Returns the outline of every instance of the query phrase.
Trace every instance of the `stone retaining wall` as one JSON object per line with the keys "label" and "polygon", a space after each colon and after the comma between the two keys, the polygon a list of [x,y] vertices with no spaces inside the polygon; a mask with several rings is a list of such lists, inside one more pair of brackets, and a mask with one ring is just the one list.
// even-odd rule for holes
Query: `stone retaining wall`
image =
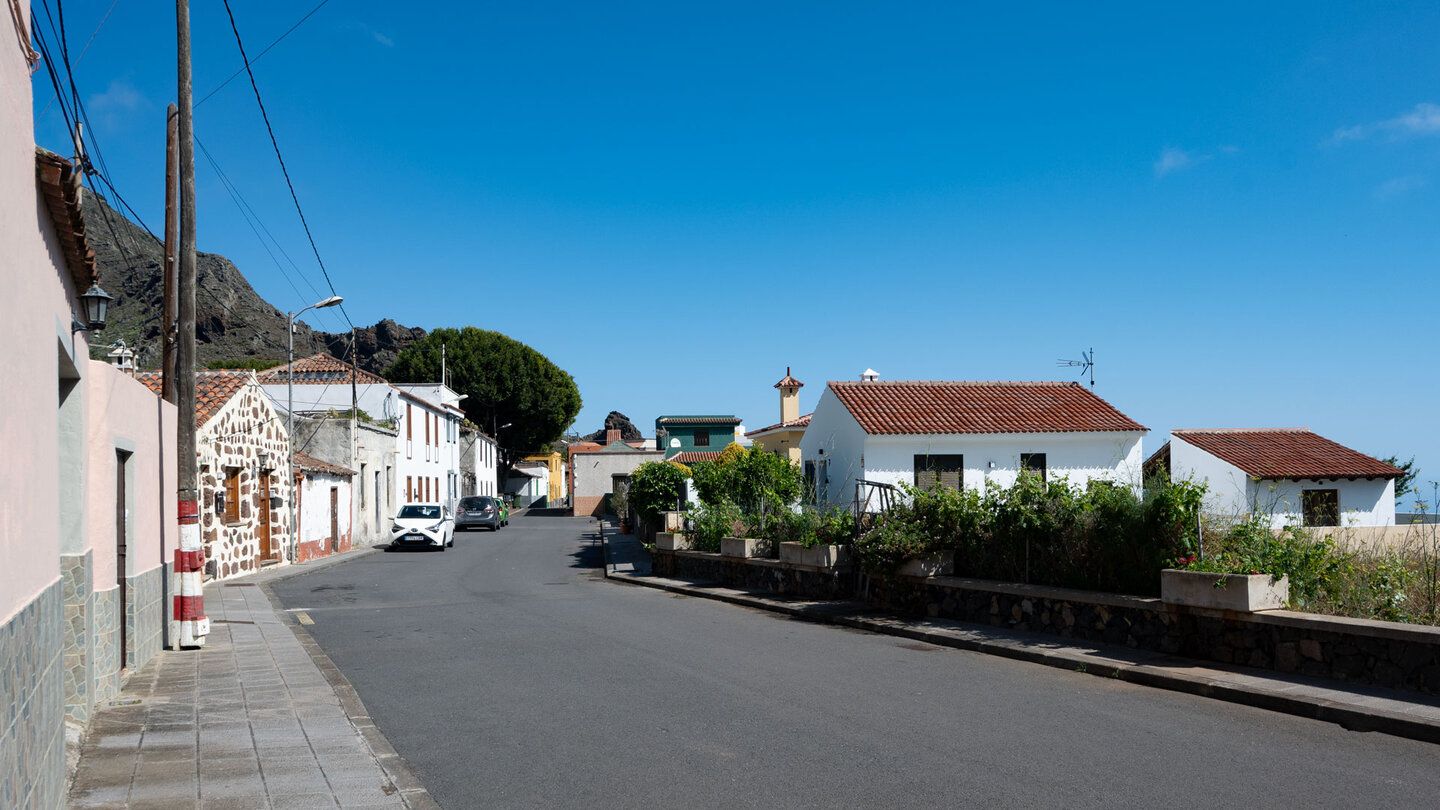
{"label": "stone retaining wall", "polygon": [[935,617],[1162,652],[1202,660],[1440,694],[1440,628],[1327,616],[1282,610],[1241,613],[1168,604],[1158,599],[950,577],[899,577],[889,580],[846,573],[831,573],[771,560],[744,560],[700,552],[652,550],[653,570],[657,575],[816,599],[865,599],[871,603],[906,615]]}
{"label": "stone retaining wall", "polygon": [[0,715],[0,808],[61,808],[65,799],[65,742],[63,734],[65,709],[64,638],[64,600],[59,578],[49,587],[0,626],[0,696],[7,698],[6,711]]}

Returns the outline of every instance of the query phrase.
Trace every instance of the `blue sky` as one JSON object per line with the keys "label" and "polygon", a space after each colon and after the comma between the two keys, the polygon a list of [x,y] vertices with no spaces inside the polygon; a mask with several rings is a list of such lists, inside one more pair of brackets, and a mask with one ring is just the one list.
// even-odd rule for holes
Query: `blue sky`
{"label": "blue sky", "polygon": [[[418,15],[394,4],[333,0],[254,65],[258,83],[316,241],[353,322],[494,328],[534,346],[575,376],[586,404],[575,427],[589,432],[614,408],[647,429],[661,412],[735,412],[753,429],[779,417],[774,383],[792,366],[808,411],[828,379],[852,379],[871,366],[885,379],[1075,379],[1054,362],[1095,347],[1097,392],[1152,429],[1145,452],[1158,448],[1169,428],[1305,426],[1368,454],[1416,456],[1425,497],[1440,477],[1440,440],[1435,429],[1440,163],[1440,6],[1426,3],[1106,4],[734,4],[428,3]],[[276,307],[299,308],[328,293],[297,219],[244,76],[196,108],[196,133],[297,266],[278,269],[201,155],[198,168],[199,248],[228,255]],[[173,18],[150,4],[118,2],[74,72],[116,185],[154,228],[161,222],[164,106],[174,95]],[[222,5],[193,4],[197,100],[242,66]],[[315,4],[231,0],[252,57]],[[113,0],[65,3],[73,59]],[[54,108],[37,125],[37,142],[69,152]],[[322,311],[310,323],[338,332],[344,321]],[[36,113],[48,104],[48,82],[36,74]]]}

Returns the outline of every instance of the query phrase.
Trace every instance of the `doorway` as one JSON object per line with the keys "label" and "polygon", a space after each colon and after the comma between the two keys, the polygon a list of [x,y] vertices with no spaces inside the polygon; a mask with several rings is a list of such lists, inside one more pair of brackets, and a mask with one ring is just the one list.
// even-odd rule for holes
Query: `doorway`
{"label": "doorway", "polygon": [[270,560],[273,555],[271,524],[270,491],[270,475],[262,471],[258,473],[259,493],[259,502],[257,511],[258,525],[259,558],[257,563]]}
{"label": "doorway", "polygon": [[118,662],[121,670],[125,670],[128,659],[128,638],[126,618],[128,614],[127,565],[127,550],[128,544],[127,521],[128,516],[126,483],[128,458],[130,454],[124,451],[116,450],[116,572],[118,591],[117,621],[119,638],[119,657]]}

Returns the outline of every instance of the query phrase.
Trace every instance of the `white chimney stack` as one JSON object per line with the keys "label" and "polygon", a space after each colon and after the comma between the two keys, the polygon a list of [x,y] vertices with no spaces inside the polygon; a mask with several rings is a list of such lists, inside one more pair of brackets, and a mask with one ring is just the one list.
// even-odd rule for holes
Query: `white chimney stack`
{"label": "white chimney stack", "polygon": [[863,382],[873,382],[878,381],[878,372],[868,367],[860,376],[860,380]]}

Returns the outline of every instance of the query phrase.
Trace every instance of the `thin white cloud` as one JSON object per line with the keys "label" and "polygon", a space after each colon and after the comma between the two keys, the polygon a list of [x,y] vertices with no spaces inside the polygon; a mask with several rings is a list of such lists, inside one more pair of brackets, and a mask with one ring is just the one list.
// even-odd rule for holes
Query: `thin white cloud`
{"label": "thin white cloud", "polygon": [[86,103],[90,112],[126,112],[140,109],[148,105],[148,101],[141,92],[125,79],[113,79],[105,91],[91,96]]}
{"label": "thin white cloud", "polygon": [[1171,173],[1189,168],[1197,164],[1211,159],[1214,155],[1193,151],[1189,151],[1176,147],[1165,147],[1161,152],[1153,167],[1156,177],[1163,177]]}
{"label": "thin white cloud", "polygon": [[1384,201],[1394,199],[1424,187],[1429,181],[1420,175],[1407,175],[1393,178],[1377,186],[1373,193],[1376,199]]}
{"label": "thin white cloud", "polygon": [[395,44],[393,40],[387,36],[378,32],[372,32],[373,38],[379,43],[387,47],[393,48]]}
{"label": "thin white cloud", "polygon": [[1412,137],[1440,135],[1440,105],[1422,102],[1409,111],[1390,119],[1337,129],[1330,139],[1332,144],[1363,140],[1377,136],[1382,136],[1394,140]]}

